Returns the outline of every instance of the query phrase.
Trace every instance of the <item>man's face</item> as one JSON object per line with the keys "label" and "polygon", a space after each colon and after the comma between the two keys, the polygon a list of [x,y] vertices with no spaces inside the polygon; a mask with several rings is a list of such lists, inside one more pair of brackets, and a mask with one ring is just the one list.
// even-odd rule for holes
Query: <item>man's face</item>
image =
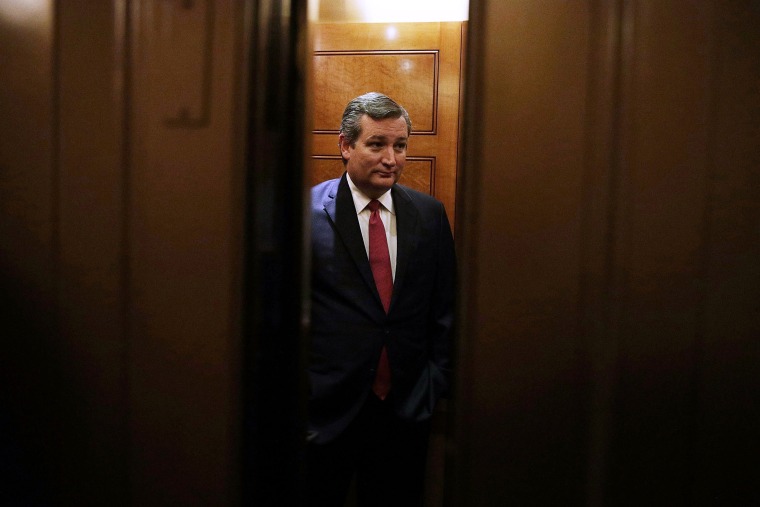
{"label": "man's face", "polygon": [[379,197],[389,189],[398,181],[405,164],[408,136],[406,123],[403,117],[377,120],[365,115],[360,119],[361,133],[354,146],[350,146],[341,133],[339,140],[342,156],[347,161],[346,169],[352,180],[360,190],[372,199]]}

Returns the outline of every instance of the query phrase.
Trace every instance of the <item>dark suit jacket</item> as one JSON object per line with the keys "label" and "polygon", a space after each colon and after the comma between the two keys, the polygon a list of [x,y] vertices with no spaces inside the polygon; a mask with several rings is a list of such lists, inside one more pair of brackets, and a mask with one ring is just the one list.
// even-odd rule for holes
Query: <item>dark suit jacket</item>
{"label": "dark suit jacket", "polygon": [[405,420],[422,421],[430,417],[439,398],[448,391],[450,372],[450,340],[454,309],[455,279],[455,257],[451,230],[443,205],[432,197],[400,185],[392,187],[397,229],[397,262],[393,293],[388,315],[384,310],[376,288],[364,245],[350,189],[345,174],[341,178],[324,182],[312,188],[312,290],[309,424],[310,438],[319,443],[327,442],[341,433],[356,415],[370,393],[382,347],[387,346],[392,376],[392,389],[388,399],[397,415]]}

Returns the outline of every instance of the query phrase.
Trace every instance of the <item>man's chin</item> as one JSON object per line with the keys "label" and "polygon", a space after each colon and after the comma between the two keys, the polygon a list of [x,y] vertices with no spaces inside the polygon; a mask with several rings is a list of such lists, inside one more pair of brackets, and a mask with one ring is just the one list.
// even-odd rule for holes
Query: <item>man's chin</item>
{"label": "man's chin", "polygon": [[390,188],[398,179],[397,175],[393,173],[386,174],[382,173],[375,173],[370,181],[376,186]]}
{"label": "man's chin", "polygon": [[375,192],[384,193],[388,190],[392,188],[393,184],[396,182],[396,178],[388,177],[390,178],[375,179],[372,181],[372,185]]}

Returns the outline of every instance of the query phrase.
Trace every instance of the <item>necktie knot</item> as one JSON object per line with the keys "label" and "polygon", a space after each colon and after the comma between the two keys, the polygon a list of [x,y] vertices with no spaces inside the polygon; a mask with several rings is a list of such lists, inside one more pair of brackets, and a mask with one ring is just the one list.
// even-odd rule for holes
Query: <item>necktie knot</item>
{"label": "necktie knot", "polygon": [[369,203],[367,207],[369,208],[371,212],[375,212],[379,210],[380,204],[380,202],[376,199],[372,199]]}

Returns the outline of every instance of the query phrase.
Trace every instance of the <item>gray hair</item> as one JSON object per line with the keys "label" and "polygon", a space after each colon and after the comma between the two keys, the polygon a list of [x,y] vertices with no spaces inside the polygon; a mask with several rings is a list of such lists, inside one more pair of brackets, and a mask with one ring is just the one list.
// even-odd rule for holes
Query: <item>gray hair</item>
{"label": "gray hair", "polygon": [[354,146],[361,133],[361,119],[366,113],[371,119],[377,120],[389,118],[393,119],[403,117],[407,125],[407,136],[411,133],[412,126],[411,121],[407,112],[404,108],[389,97],[383,94],[375,92],[370,92],[355,98],[348,103],[344,111],[341,124],[340,131],[350,146]]}

